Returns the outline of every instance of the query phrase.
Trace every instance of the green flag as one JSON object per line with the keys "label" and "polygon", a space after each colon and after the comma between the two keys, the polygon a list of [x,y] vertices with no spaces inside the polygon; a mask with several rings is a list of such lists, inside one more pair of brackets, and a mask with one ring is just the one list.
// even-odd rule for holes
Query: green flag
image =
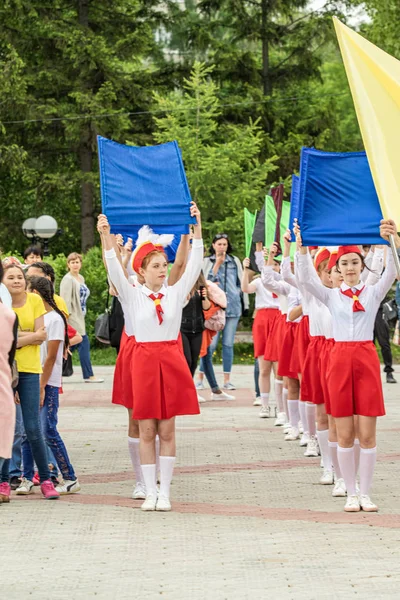
{"label": "green flag", "polygon": [[251,252],[252,240],[253,233],[256,221],[257,211],[253,214],[246,208],[244,208],[244,223],[245,241],[246,257],[249,257]]}
{"label": "green flag", "polygon": [[[280,224],[280,235],[282,248],[283,250],[283,237],[287,230],[291,228],[289,227],[290,211],[290,202],[283,201],[282,206],[282,214]],[[290,257],[293,262],[296,249],[294,242],[291,246]]]}

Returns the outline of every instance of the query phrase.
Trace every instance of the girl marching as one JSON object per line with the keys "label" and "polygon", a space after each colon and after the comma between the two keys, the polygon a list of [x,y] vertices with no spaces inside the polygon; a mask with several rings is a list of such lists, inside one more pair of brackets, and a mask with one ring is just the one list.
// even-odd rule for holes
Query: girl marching
{"label": "girl marching", "polygon": [[[335,343],[331,352],[327,373],[327,383],[332,415],[335,419],[338,439],[338,460],[342,476],[345,482],[347,491],[347,500],[344,510],[348,512],[357,512],[361,509],[368,512],[376,512],[378,508],[369,497],[369,493],[376,461],[376,417],[385,415],[379,360],[373,341],[373,331],[375,319],[379,306],[395,279],[395,268],[392,254],[388,253],[387,265],[382,277],[375,286],[365,285],[360,277],[364,267],[363,258],[358,246],[343,246],[338,249],[336,266],[344,278],[340,288],[331,289],[324,287],[319,278],[315,278],[315,269],[306,248],[301,247],[298,259],[298,273],[300,281],[306,289],[327,306],[332,315],[333,336]],[[360,495],[356,490],[356,474],[354,440],[355,436],[354,415],[358,415],[358,421],[360,448]],[[380,227],[381,237],[386,240],[393,234],[396,247],[400,248],[400,242],[395,223],[390,220],[382,220]],[[298,244],[301,244],[300,230],[297,229]]]}
{"label": "girl marching", "polygon": [[[146,488],[146,498],[141,510],[150,511],[170,511],[171,507],[169,498],[176,453],[175,436],[175,417],[179,415],[199,414],[197,395],[189,369],[178,341],[183,306],[200,273],[203,259],[203,244],[201,230],[200,213],[196,205],[192,202],[191,215],[196,217],[191,255],[184,273],[178,283],[166,287],[167,263],[163,248],[148,241],[137,248],[132,258],[135,272],[143,277],[144,285],[138,289],[129,284],[114,249],[107,219],[103,214],[98,217],[98,230],[101,232],[109,276],[129,314],[136,341],[132,352],[129,375],[131,379],[133,402],[133,418],[139,420],[141,465]],[[157,494],[155,451],[155,441],[157,430],[160,438],[160,490]]]}

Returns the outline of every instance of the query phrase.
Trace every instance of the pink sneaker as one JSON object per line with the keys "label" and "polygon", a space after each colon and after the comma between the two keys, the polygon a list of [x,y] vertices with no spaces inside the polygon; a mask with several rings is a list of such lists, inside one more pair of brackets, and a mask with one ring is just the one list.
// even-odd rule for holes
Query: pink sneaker
{"label": "pink sneaker", "polygon": [[33,477],[32,481],[35,487],[40,485],[40,478],[38,472],[35,472],[34,476]]}
{"label": "pink sneaker", "polygon": [[56,490],[51,480],[47,480],[42,483],[41,484],[41,489],[42,493],[46,500],[47,499],[58,499],[60,495]]}
{"label": "pink sneaker", "polygon": [[7,482],[2,482],[4,483],[0,483],[0,498],[3,503],[6,503],[10,502],[10,498],[11,488],[9,483]]}

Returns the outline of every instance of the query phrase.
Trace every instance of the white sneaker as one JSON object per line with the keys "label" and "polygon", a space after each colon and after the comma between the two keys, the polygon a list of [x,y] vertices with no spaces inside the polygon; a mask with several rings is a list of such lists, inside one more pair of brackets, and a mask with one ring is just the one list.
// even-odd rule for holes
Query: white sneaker
{"label": "white sneaker", "polygon": [[200,382],[200,380],[195,383],[195,388],[198,390],[204,390],[205,388],[203,381],[202,379]]}
{"label": "white sneaker", "polygon": [[289,422],[286,422],[283,426],[283,433],[286,434],[290,431],[292,427],[291,426]]}
{"label": "white sneaker", "polygon": [[324,469],[323,473],[319,481],[320,484],[323,485],[333,485],[334,481],[334,479],[333,472],[330,470]]}
{"label": "white sneaker", "polygon": [[56,486],[56,490],[60,495],[64,495],[73,494],[79,492],[81,489],[78,479],[74,480],[62,480],[59,485]]}
{"label": "white sneaker", "polygon": [[[320,464],[320,468],[322,468],[323,470],[324,466],[323,460],[321,455]],[[319,453],[320,455],[320,452]]]}
{"label": "white sneaker", "polygon": [[309,441],[310,441],[310,436],[308,432],[304,432],[300,440],[300,444],[298,444],[302,447],[306,447],[307,446]]}
{"label": "white sneaker", "polygon": [[285,435],[285,441],[294,441],[299,439],[299,430],[296,428],[294,428],[292,427],[289,432]]}
{"label": "white sneaker", "polygon": [[223,392],[222,389],[220,393],[211,392],[211,394],[210,399],[213,400],[221,401],[228,400],[235,400],[235,396],[230,395],[225,392]]}
{"label": "white sneaker", "polygon": [[206,402],[206,399],[198,394],[197,393],[197,398],[199,403],[203,403]]}
{"label": "white sneaker", "polygon": [[260,406],[262,405],[261,398],[262,397],[257,396],[253,403],[253,406]]}
{"label": "white sneaker", "polygon": [[104,382],[104,378],[100,378],[93,376],[83,380],[88,383],[102,383]]}
{"label": "white sneaker", "polygon": [[19,495],[26,495],[33,494],[34,492],[34,484],[32,481],[25,478],[22,478],[21,482],[19,486],[16,490],[16,494]]}
{"label": "white sneaker", "polygon": [[305,452],[304,451],[304,456],[309,457],[318,457],[319,455],[319,450],[318,441],[316,437],[317,436],[311,436],[307,445],[307,448]]}
{"label": "white sneaker", "polygon": [[261,418],[269,418],[270,416],[270,407],[262,407],[260,411],[259,416]]}
{"label": "white sneaker", "polygon": [[156,511],[160,511],[165,512],[171,511],[171,504],[169,498],[164,495],[159,494],[157,499],[156,510]]}
{"label": "white sneaker", "polygon": [[298,429],[300,434],[303,434],[304,433],[304,429],[301,419],[298,423]]}
{"label": "white sneaker", "polygon": [[157,502],[157,494],[155,493],[149,493],[146,497],[145,501],[144,502],[141,506],[141,510],[146,511],[155,511]]}
{"label": "white sneaker", "polygon": [[132,499],[146,499],[146,488],[144,484],[140,482],[137,482],[134,489],[132,493]]}
{"label": "white sneaker", "polygon": [[224,389],[232,391],[232,390],[236,390],[236,389],[235,385],[230,382],[226,382],[228,383],[224,383],[223,386]]}
{"label": "white sneaker", "polygon": [[278,412],[277,418],[274,424],[276,426],[284,426],[287,421],[287,418],[285,413],[284,412],[280,412],[279,414]]}
{"label": "white sneaker", "polygon": [[339,478],[335,483],[334,487],[332,491],[332,496],[335,497],[346,497],[347,492],[346,490],[346,486],[343,478]]}
{"label": "white sneaker", "polygon": [[366,512],[377,512],[378,510],[378,506],[372,502],[369,496],[367,495],[361,495],[359,498],[360,505],[362,510]]}
{"label": "white sneaker", "polygon": [[348,496],[344,509],[345,512],[359,512],[360,510],[360,504],[359,497],[356,495],[351,495],[353,496]]}

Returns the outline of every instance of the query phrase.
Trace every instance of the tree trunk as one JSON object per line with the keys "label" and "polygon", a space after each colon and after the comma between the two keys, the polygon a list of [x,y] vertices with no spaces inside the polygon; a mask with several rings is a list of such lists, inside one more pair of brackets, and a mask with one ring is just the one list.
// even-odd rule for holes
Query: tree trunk
{"label": "tree trunk", "polygon": [[[82,125],[78,153],[79,151],[79,165],[83,176],[81,187],[81,248],[83,252],[94,246],[95,241],[94,234],[95,223],[94,222],[94,193],[92,183],[87,180],[87,175],[92,173],[93,158],[91,129],[90,123]],[[79,24],[84,27],[89,27],[88,8],[88,4],[89,0],[78,0],[78,10]]]}
{"label": "tree trunk", "polygon": [[271,93],[270,70],[269,67],[269,50],[268,31],[267,27],[268,19],[268,0],[262,0],[261,5],[261,30],[262,52],[262,76],[263,92],[264,96],[269,96]]}
{"label": "tree trunk", "polygon": [[86,126],[82,131],[79,147],[79,163],[83,178],[81,186],[81,248],[83,253],[95,245],[94,231],[95,227],[94,218],[94,195],[92,182],[85,180],[85,177],[92,172],[93,156],[91,141],[90,127]]}

